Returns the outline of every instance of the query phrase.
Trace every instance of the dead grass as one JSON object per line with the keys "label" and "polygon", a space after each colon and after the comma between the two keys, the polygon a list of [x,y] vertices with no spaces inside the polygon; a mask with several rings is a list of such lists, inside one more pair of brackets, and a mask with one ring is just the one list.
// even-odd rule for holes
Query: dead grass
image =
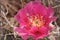
{"label": "dead grass", "polygon": [[[21,38],[13,34],[16,34],[13,32],[13,28],[14,26],[18,26],[18,23],[15,21],[14,16],[15,14],[16,16],[17,11],[22,8],[24,7],[24,5],[31,1],[34,1],[32,0],[0,0],[0,7],[1,5],[0,11],[1,9],[0,16],[0,40],[23,40]],[[53,9],[54,7],[55,11],[55,15],[57,18],[57,19],[54,23],[54,24],[56,27],[55,28],[49,37],[50,40],[60,40],[60,0],[39,0],[43,5],[47,6],[51,5]],[[9,39],[9,37],[10,37],[10,38]]]}

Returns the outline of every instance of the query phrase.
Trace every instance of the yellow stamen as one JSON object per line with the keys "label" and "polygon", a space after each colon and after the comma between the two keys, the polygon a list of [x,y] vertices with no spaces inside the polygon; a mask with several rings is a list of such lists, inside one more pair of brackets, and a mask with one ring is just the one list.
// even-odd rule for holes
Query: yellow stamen
{"label": "yellow stamen", "polygon": [[32,18],[31,20],[32,26],[35,26],[40,27],[44,25],[44,21],[43,21],[41,16],[41,20],[39,19],[38,19],[35,15],[34,21]]}

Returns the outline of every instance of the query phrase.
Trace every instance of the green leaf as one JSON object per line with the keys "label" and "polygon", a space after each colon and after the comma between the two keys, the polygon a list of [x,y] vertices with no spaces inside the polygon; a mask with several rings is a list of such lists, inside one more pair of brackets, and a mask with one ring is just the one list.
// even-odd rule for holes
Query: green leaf
{"label": "green leaf", "polygon": [[47,37],[45,38],[43,39],[45,40],[51,40]]}

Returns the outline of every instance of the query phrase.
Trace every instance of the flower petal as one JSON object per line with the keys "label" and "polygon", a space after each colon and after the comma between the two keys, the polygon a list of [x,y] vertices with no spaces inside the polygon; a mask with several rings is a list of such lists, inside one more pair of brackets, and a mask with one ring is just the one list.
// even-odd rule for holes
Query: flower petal
{"label": "flower petal", "polygon": [[52,17],[54,15],[54,11],[52,7],[50,5],[47,10],[47,15],[45,16],[50,17]]}
{"label": "flower petal", "polygon": [[25,40],[27,40],[27,39],[29,35],[28,36],[28,31],[26,29],[19,27],[14,27],[14,31]]}
{"label": "flower petal", "polygon": [[44,26],[39,29],[41,34],[40,36],[44,37],[42,36],[45,35],[47,36],[48,35],[48,31],[49,31],[47,27]]}
{"label": "flower petal", "polygon": [[17,16],[16,14],[14,18],[18,21],[21,26],[23,25],[27,25],[25,24],[30,22],[29,21],[26,13],[27,13],[26,9],[25,8],[20,10],[19,10],[17,14]]}
{"label": "flower petal", "polygon": [[[45,6],[38,2],[31,2],[27,4],[26,7],[25,7],[30,15],[46,15],[47,13],[47,8]],[[43,11],[42,12],[42,10],[43,10]]]}

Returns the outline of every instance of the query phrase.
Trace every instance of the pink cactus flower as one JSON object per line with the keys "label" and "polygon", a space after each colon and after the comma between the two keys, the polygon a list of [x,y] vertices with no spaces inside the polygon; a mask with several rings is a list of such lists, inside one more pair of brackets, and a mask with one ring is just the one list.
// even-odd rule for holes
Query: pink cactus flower
{"label": "pink cactus flower", "polygon": [[50,23],[56,20],[56,18],[57,17],[53,16],[54,12],[52,8],[51,7],[47,7],[38,2],[33,1],[35,2],[30,1],[32,2],[30,2],[23,8],[18,11],[17,16],[16,14],[14,18],[19,22],[19,25],[20,23],[19,27],[14,27],[14,31],[19,35],[17,36],[21,36],[24,40],[28,40],[26,39],[30,36],[32,36],[34,40],[38,40],[39,38],[43,38],[48,36],[49,35],[49,31],[53,28],[50,26]]}

